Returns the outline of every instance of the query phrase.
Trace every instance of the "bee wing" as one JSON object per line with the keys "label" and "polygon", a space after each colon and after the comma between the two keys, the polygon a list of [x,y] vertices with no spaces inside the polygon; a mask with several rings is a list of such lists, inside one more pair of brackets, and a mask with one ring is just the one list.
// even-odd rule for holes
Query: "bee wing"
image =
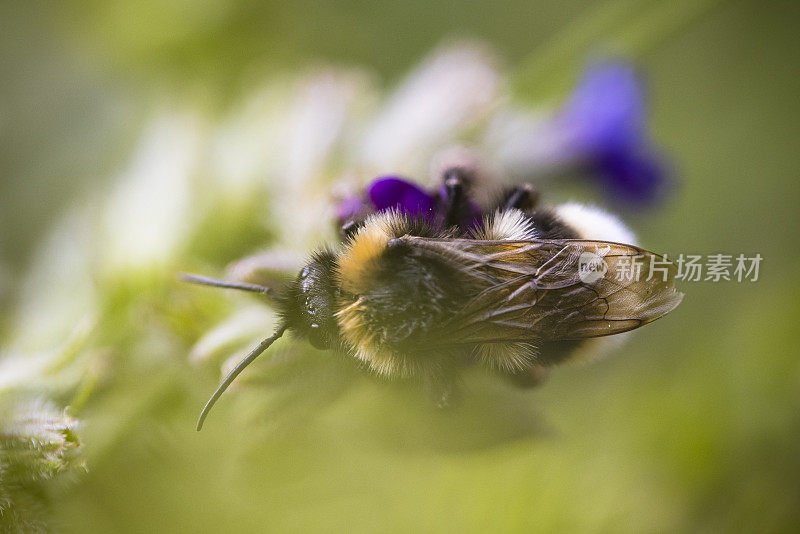
{"label": "bee wing", "polygon": [[427,254],[439,256],[466,275],[475,284],[476,292],[463,309],[458,311],[442,328],[441,336],[453,343],[484,343],[513,341],[581,339],[615,334],[631,330],[660,318],[675,308],[684,296],[674,288],[675,267],[660,256],[634,246],[610,242],[583,240],[490,241],[463,239],[435,239],[404,237],[415,247]]}

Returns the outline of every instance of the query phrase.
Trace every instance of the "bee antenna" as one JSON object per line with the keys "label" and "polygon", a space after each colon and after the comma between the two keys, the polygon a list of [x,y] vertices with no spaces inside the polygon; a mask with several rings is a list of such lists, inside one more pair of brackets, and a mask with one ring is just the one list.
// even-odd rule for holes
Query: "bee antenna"
{"label": "bee antenna", "polygon": [[246,291],[268,295],[272,293],[272,289],[265,286],[255,284],[225,281],[199,275],[187,273],[181,273],[177,276],[182,280],[193,284],[230,289],[234,289]]}
{"label": "bee antenna", "polygon": [[204,406],[197,422],[196,430],[199,432],[202,428],[205,420],[208,414],[219,398],[242,371],[279,338],[283,335],[287,327],[285,324],[281,324],[273,335],[265,339],[244,358],[227,375]]}

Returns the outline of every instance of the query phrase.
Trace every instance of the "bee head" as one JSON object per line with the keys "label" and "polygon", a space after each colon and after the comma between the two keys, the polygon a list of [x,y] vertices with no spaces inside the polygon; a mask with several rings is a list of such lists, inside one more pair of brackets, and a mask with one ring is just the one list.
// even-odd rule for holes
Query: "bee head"
{"label": "bee head", "polygon": [[[197,431],[201,429],[208,414],[217,401],[240,373],[289,329],[308,338],[311,344],[318,349],[327,349],[339,341],[339,329],[334,315],[336,302],[337,290],[335,271],[337,267],[336,255],[328,250],[314,254],[311,260],[300,272],[286,290],[277,295],[277,301],[283,320],[273,335],[265,339],[229,372],[204,407],[197,422]],[[241,290],[268,295],[275,294],[270,288],[254,284],[239,282],[231,282],[190,274],[182,274],[181,278],[192,283],[216,287]]]}
{"label": "bee head", "polygon": [[287,327],[307,338],[314,347],[320,349],[328,349],[339,339],[339,332],[335,314],[337,287],[335,277],[336,260],[333,252],[325,251],[314,254],[310,262],[302,268],[295,279],[289,286],[283,300],[282,313]]}

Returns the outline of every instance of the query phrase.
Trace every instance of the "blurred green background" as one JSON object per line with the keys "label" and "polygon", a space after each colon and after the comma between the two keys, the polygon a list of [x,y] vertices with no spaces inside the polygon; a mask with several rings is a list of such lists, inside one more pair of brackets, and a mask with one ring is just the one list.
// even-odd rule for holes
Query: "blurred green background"
{"label": "blurred green background", "polygon": [[[64,390],[39,384],[29,387],[74,408],[88,470],[71,483],[51,490],[49,524],[61,532],[301,531],[418,532],[707,531],[790,532],[800,527],[800,362],[796,345],[800,290],[796,277],[800,152],[800,48],[797,43],[800,8],[795,2],[732,1],[711,3],[509,1],[488,3],[372,2],[111,2],[0,4],[0,327],[9,351],[53,351],[67,340],[63,330],[33,327],[60,315],[83,317],[83,300],[70,301],[71,286],[55,290],[63,300],[36,299],[37,273],[67,271],[64,280],[82,279],[93,288],[96,326],[80,345],[77,377]],[[187,355],[199,337],[231,314],[254,303],[252,298],[177,285],[172,275],[183,268],[219,274],[229,262],[271,242],[287,222],[264,210],[271,192],[265,187],[245,199],[209,201],[193,217],[189,240],[157,267],[109,269],[103,256],[47,265],[42,250],[71,234],[67,221],[82,216],[99,225],[96,207],[125,169],[154,109],[191,106],[209,124],[221,119],[262,80],[280,79],[308,65],[328,63],[366,69],[379,87],[390,88],[443,40],[467,37],[485,40],[502,59],[519,102],[543,102],[569,87],[581,63],[597,48],[609,47],[632,56],[647,76],[653,135],[673,160],[679,186],[656,212],[623,214],[648,249],[672,253],[763,255],[760,279],[755,283],[684,283],[685,302],[667,318],[642,330],[618,353],[593,365],[559,367],[544,387],[524,392],[480,371],[467,375],[468,399],[456,412],[437,413],[415,389],[375,380],[346,361],[286,340],[273,359],[252,366],[242,384],[223,399],[202,433],[194,433],[194,418],[219,378],[217,365],[190,365]],[[266,310],[263,334],[272,327]]]}

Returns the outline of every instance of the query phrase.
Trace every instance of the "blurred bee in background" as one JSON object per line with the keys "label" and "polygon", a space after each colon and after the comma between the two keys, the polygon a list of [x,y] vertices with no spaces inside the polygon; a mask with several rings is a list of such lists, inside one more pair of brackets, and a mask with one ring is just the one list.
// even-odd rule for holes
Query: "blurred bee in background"
{"label": "blurred bee in background", "polygon": [[547,367],[585,355],[603,343],[597,339],[626,332],[663,317],[679,304],[683,295],[674,289],[672,271],[666,276],[618,278],[611,275],[586,277],[581,270],[581,260],[588,254],[602,261],[610,274],[622,263],[636,260],[644,273],[659,256],[630,244],[634,236],[617,218],[598,209],[570,203],[552,209],[538,206],[538,197],[528,184],[507,188],[484,210],[475,201],[482,186],[473,167],[453,164],[441,172],[441,188],[428,198],[414,185],[395,177],[378,180],[370,189],[374,212],[355,209],[340,221],[343,240],[341,248],[317,250],[293,280],[280,289],[255,284],[222,281],[194,275],[182,275],[188,282],[260,293],[272,297],[282,323],[226,376],[202,411],[196,427],[199,431],[215,402],[239,374],[288,329],[317,348],[348,352],[380,376],[420,379],[437,405],[447,406],[456,396],[459,370],[475,362],[483,362],[521,385],[534,385],[541,380]]}

